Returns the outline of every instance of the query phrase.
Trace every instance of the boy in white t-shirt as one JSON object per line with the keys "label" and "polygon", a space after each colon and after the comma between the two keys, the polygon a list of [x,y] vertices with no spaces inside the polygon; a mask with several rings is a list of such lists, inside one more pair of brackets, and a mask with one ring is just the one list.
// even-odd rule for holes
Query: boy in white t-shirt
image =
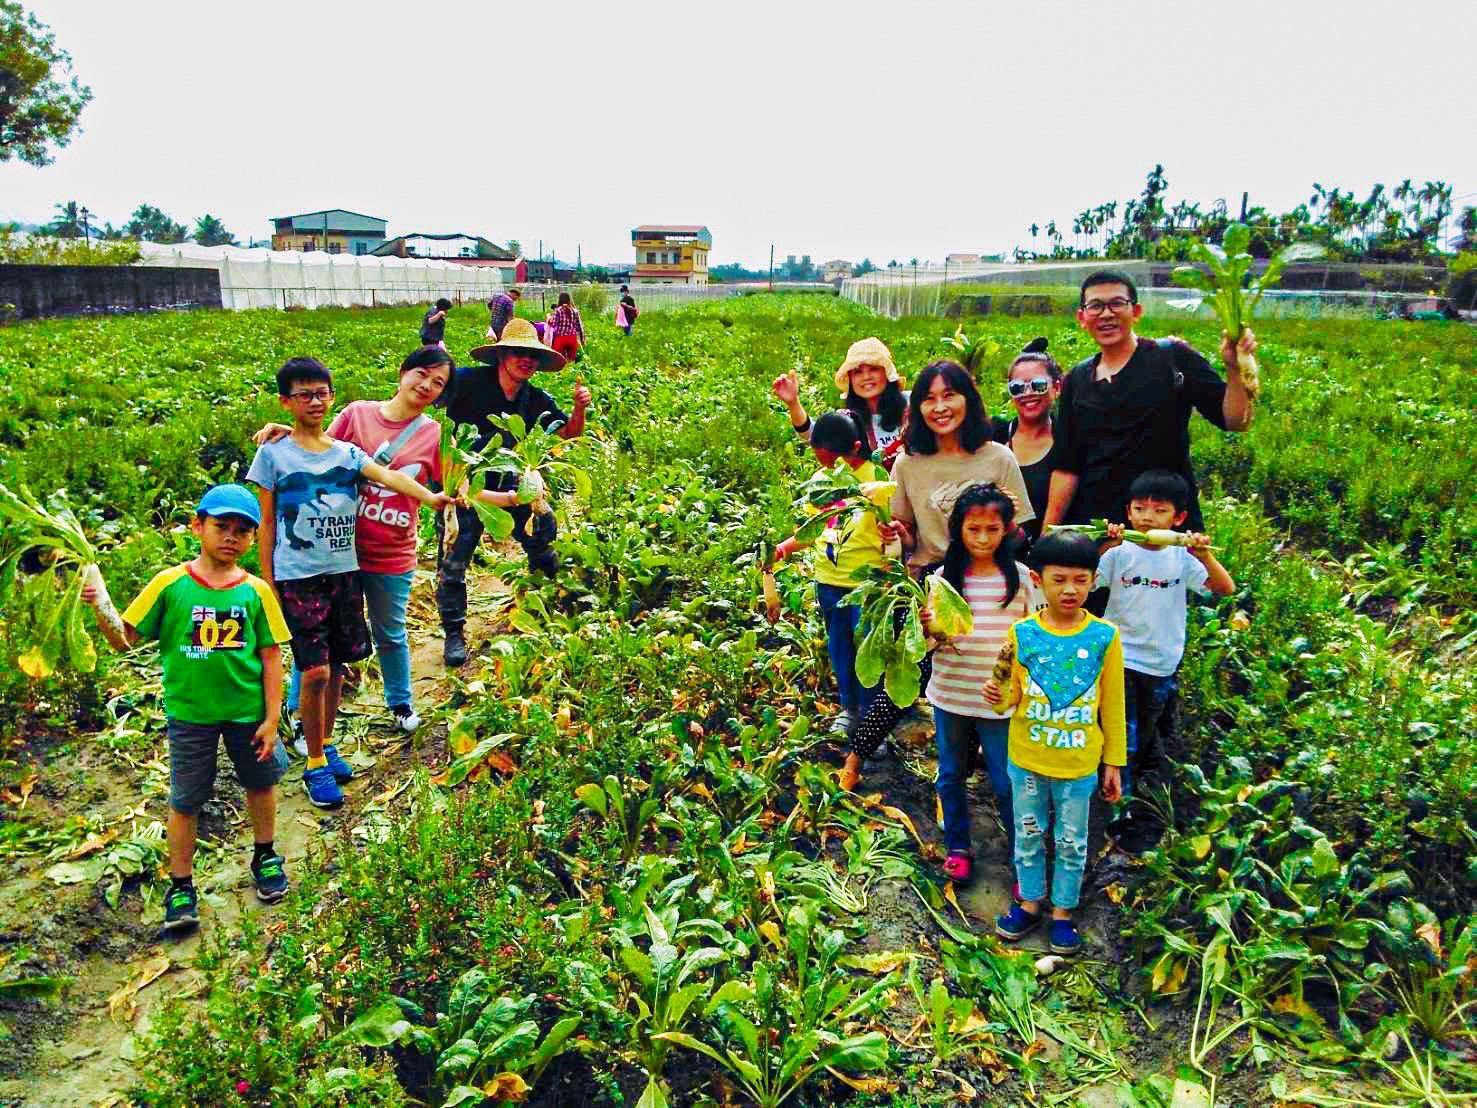
{"label": "boy in white t-shirt", "polygon": [[[1161,721],[1177,686],[1176,675],[1184,651],[1188,594],[1227,596],[1234,590],[1234,581],[1212,553],[1206,534],[1192,534],[1190,546],[1159,546],[1122,541],[1123,525],[1109,524],[1109,544],[1101,555],[1095,585],[1110,589],[1104,618],[1120,628],[1124,654],[1127,763],[1122,773],[1125,802],[1137,777],[1164,765],[1165,755]],[[1142,531],[1177,528],[1185,524],[1191,494],[1183,476],[1166,470],[1149,470],[1129,484],[1127,512],[1130,527]],[[1125,849],[1133,849],[1139,836],[1127,832],[1128,819],[1117,823],[1115,837]]]}

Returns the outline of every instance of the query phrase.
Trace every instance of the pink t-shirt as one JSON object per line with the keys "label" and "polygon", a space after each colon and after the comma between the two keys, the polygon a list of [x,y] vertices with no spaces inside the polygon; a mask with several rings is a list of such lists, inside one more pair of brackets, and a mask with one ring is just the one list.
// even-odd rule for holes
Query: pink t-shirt
{"label": "pink t-shirt", "polygon": [[[359,501],[355,546],[361,571],[388,574],[406,573],[415,568],[419,503],[409,497],[367,481]],[[356,445],[372,457],[385,445],[394,441],[408,425],[409,421],[389,421],[382,416],[378,400],[350,402],[338,415],[327,430],[331,437]],[[439,451],[440,427],[432,418],[394,455],[388,466],[424,484],[441,480]]]}

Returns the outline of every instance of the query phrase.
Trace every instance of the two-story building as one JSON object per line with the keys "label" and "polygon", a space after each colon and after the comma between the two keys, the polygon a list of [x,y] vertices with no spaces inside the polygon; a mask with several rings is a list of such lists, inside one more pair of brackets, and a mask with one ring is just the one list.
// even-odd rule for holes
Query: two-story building
{"label": "two-story building", "polygon": [[820,270],[819,280],[826,282],[835,282],[851,276],[853,265],[848,261],[840,259],[834,259],[824,263]]}
{"label": "two-story building", "polygon": [[631,279],[632,284],[677,284],[708,285],[708,257],[712,243],[710,232],[702,225],[642,225],[631,232],[636,257]]}
{"label": "two-story building", "polygon": [[347,254],[364,255],[372,253],[386,241],[387,222],[382,219],[340,209],[331,209],[273,218],[271,249],[283,251],[325,251],[331,254]]}

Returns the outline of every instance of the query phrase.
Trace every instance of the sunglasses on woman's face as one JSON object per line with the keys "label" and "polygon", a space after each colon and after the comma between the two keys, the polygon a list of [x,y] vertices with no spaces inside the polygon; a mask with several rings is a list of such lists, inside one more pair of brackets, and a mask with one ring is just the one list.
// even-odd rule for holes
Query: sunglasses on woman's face
{"label": "sunglasses on woman's face", "polygon": [[1012,379],[1007,384],[1007,390],[1010,397],[1017,398],[1028,394],[1037,395],[1043,395],[1049,392],[1052,383],[1049,377],[1035,377],[1027,381]]}

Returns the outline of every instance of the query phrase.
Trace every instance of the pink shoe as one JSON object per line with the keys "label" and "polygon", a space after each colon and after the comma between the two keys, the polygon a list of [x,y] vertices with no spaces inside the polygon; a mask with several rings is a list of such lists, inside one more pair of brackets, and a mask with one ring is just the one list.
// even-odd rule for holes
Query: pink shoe
{"label": "pink shoe", "polygon": [[943,864],[943,872],[951,880],[957,884],[968,883],[972,877],[972,859],[969,855],[962,852],[951,852]]}

